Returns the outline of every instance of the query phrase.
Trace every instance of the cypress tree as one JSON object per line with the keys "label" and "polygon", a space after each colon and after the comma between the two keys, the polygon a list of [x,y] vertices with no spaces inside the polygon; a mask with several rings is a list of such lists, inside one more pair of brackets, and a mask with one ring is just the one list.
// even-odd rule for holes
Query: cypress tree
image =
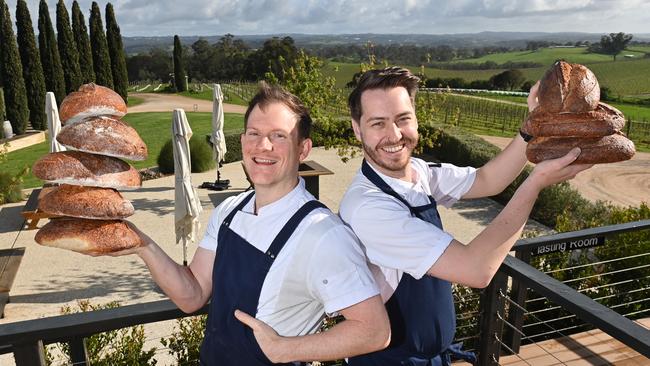
{"label": "cypress tree", "polygon": [[79,64],[83,83],[95,82],[95,75],[93,67],[93,63],[88,30],[85,24],[85,20],[83,14],[80,9],[78,2],[75,0],[72,6],[72,25],[73,33],[79,57]]}
{"label": "cypress tree", "polygon": [[46,90],[53,92],[59,105],[66,95],[65,88],[65,83],[56,37],[50,18],[48,6],[45,0],[41,0],[39,6],[39,18],[38,22],[39,36],[38,35],[40,56],[44,74]]}
{"label": "cypress tree", "polygon": [[0,74],[2,78],[2,84],[4,88],[6,115],[11,124],[15,134],[24,134],[28,124],[29,112],[27,105],[27,98],[22,67],[10,16],[9,9],[4,0],[0,0]]}
{"label": "cypress tree", "polygon": [[77,91],[80,85],[82,80],[79,63],[79,58],[70,24],[69,14],[63,0],[59,0],[56,7],[57,30],[58,46],[61,58],[65,79],[66,93]]}
{"label": "cypress tree", "polygon": [[174,47],[173,51],[174,69],[174,81],[176,89],[179,93],[186,90],[185,75],[185,70],[182,58],[182,46],[178,35],[174,35]]}
{"label": "cypress tree", "polygon": [[113,89],[113,82],[110,58],[108,51],[107,41],[104,32],[99,8],[96,2],[93,2],[91,7],[90,24],[90,39],[94,69],[96,78],[95,79],[97,84]]}
{"label": "cypress tree", "polygon": [[23,75],[25,82],[27,95],[28,99],[29,117],[33,128],[39,130],[45,130],[47,127],[46,117],[44,112],[45,98],[45,84],[42,65],[36,43],[31,17],[25,0],[18,0],[16,10],[17,39],[23,68]]}
{"label": "cypress tree", "polygon": [[114,89],[127,103],[128,91],[128,76],[123,44],[119,26],[118,25],[114,13],[113,7],[111,3],[107,3],[105,15],[106,17],[106,35],[111,64],[114,87]]}

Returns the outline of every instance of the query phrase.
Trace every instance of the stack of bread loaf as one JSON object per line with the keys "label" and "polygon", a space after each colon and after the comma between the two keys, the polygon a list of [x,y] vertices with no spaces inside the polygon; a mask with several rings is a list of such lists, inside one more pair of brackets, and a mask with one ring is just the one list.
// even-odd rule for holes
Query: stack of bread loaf
{"label": "stack of bread loaf", "polygon": [[574,163],[583,164],[608,163],[631,159],[635,152],[635,146],[621,131],[625,123],[625,118],[619,110],[600,101],[600,86],[595,76],[586,66],[558,61],[546,73],[542,79],[538,91],[538,105],[530,114],[523,128],[524,132],[534,137],[528,144],[527,153],[528,160],[534,163],[563,156],[575,147],[581,147],[581,154]]}
{"label": "stack of bread loaf", "polygon": [[87,254],[98,255],[124,251],[142,245],[141,238],[122,220],[134,213],[134,207],[116,190],[129,190],[141,187],[141,179],[137,170],[119,158],[134,160],[145,160],[148,154],[146,146],[136,131],[120,118],[126,114],[126,105],[120,95],[108,88],[92,84],[82,85],[79,90],[68,95],[61,103],[60,116],[63,126],[56,138],[69,151],[52,153],[42,157],[33,166],[33,174],[44,181],[60,184],[40,199],[38,208],[43,212],[61,217],[53,219],[36,233],[35,240],[42,245],[67,249]]}

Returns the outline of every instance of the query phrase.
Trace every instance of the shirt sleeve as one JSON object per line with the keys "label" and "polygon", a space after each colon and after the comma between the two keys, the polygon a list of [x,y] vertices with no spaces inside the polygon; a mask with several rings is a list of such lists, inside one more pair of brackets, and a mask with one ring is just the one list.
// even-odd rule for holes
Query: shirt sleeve
{"label": "shirt sleeve", "polygon": [[378,290],[368,266],[366,258],[356,237],[349,228],[341,223],[327,232],[322,238],[313,253],[308,274],[308,284],[311,294],[322,303],[326,312],[332,314],[379,294]]}
{"label": "shirt sleeve", "polygon": [[428,168],[430,189],[433,196],[437,203],[446,207],[450,207],[459,200],[466,193],[470,190],[475,180],[476,174],[476,168],[472,167],[458,167],[451,164],[444,163],[437,167],[432,167]]}
{"label": "shirt sleeve", "polygon": [[451,242],[453,237],[437,227],[416,217],[411,216],[410,212],[401,202],[383,193],[364,195],[362,201],[351,214],[347,221],[366,248],[366,254],[370,262],[380,266],[404,271],[417,279],[422,278],[443,253]]}

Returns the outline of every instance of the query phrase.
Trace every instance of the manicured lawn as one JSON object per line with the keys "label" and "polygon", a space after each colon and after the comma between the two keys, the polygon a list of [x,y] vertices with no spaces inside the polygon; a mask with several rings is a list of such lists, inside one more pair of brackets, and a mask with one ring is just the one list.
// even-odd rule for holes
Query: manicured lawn
{"label": "manicured lawn", "polygon": [[[164,143],[171,138],[171,113],[162,112],[158,113],[137,113],[127,114],[123,119],[136,129],[148,147],[149,155],[147,160],[139,162],[129,162],[137,169],[156,166],[159,153]],[[49,152],[49,140],[48,141],[9,153],[7,161],[1,164],[1,169],[15,175],[25,166],[31,167],[35,161]],[[211,113],[188,112],[186,115],[195,135],[204,136],[211,133]],[[227,134],[243,130],[243,116],[239,114],[227,114],[225,116],[225,127],[223,131]],[[24,188],[36,187],[41,186],[44,182],[33,176],[30,171],[24,182]]]}
{"label": "manicured lawn", "polygon": [[143,103],[144,101],[144,99],[132,96],[128,96],[128,101],[127,106],[130,107],[136,106]]}

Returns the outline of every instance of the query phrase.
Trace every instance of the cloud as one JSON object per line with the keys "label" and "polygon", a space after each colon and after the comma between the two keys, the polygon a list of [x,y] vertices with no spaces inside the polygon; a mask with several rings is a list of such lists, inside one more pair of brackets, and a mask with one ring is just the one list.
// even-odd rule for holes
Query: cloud
{"label": "cloud", "polygon": [[[148,35],[216,35],[228,33],[239,34],[304,33],[320,34],[329,33],[471,33],[489,30],[494,31],[538,31],[553,32],[570,31],[603,33],[617,31],[632,32],[646,32],[645,24],[649,23],[650,3],[641,0],[466,0],[226,0],[114,0],[113,5],[124,36]],[[92,0],[78,0],[87,21]],[[38,0],[28,0],[35,25],[38,12]],[[51,16],[54,22],[56,0],[48,0]],[[12,14],[17,0],[7,0]],[[99,0],[102,13],[107,2]],[[66,4],[71,7],[72,1],[66,0]]]}

